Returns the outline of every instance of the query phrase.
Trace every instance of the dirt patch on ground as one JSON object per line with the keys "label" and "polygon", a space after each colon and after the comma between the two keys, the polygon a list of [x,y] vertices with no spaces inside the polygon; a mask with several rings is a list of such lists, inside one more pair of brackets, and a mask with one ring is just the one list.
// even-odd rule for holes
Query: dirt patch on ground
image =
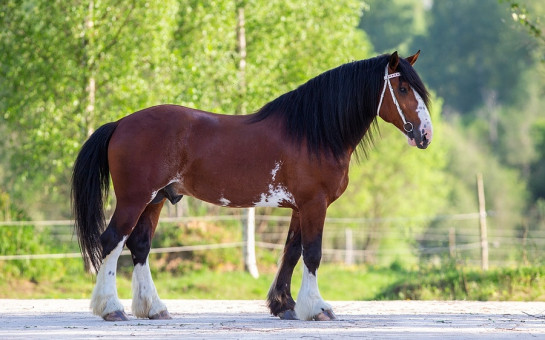
{"label": "dirt patch on ground", "polygon": [[[168,300],[164,301],[173,317],[173,320],[159,321],[132,318],[129,322],[105,322],[89,313],[89,300],[23,300],[7,299],[0,301],[0,339],[93,339],[100,338],[133,339],[137,337],[146,337],[150,339],[182,338],[187,339],[261,339],[265,337],[273,339],[341,339],[345,338],[416,339],[430,338],[453,339],[513,339],[545,337],[545,302],[396,301],[331,302],[340,321],[323,322],[283,321],[269,315],[263,301]],[[126,309],[130,314],[130,301],[123,300]]]}

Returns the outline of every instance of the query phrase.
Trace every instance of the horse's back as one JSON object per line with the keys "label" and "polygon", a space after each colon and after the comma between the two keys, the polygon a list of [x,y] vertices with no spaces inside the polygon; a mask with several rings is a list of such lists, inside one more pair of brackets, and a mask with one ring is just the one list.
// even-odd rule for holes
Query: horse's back
{"label": "horse's back", "polygon": [[[175,183],[180,194],[189,195],[214,203],[221,204],[222,192],[240,192],[240,195],[231,195],[230,201],[239,205],[251,205],[255,197],[265,190],[271,179],[271,172],[278,163],[282,163],[282,149],[279,145],[281,138],[263,123],[249,123],[246,116],[220,115],[176,105],[160,105],[136,112],[120,120],[109,146],[108,155],[114,187],[123,187],[128,196],[134,195],[148,197],[153,192],[169,184]],[[243,182],[247,190],[241,190]],[[258,182],[259,188],[255,187]]]}

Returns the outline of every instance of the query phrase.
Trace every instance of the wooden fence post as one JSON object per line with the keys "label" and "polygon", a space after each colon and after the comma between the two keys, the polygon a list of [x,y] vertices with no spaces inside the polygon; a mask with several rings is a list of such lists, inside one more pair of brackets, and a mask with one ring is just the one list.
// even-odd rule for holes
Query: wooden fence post
{"label": "wooden fence post", "polygon": [[477,173],[477,186],[478,192],[479,212],[480,230],[481,252],[481,262],[482,270],[484,271],[488,270],[489,266],[488,255],[488,249],[487,226],[487,220],[486,222],[487,215],[486,211],[484,190],[483,179],[482,173]]}
{"label": "wooden fence post", "polygon": [[249,272],[254,278],[258,278],[259,276],[258,270],[256,262],[255,245],[255,208],[244,209],[243,224],[243,254],[244,264],[245,270]]}

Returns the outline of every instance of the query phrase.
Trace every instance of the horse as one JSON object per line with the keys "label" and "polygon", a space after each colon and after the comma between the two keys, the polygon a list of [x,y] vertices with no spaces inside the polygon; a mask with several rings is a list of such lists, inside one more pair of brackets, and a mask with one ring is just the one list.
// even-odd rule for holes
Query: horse
{"label": "horse", "polygon": [[[327,207],[342,195],[348,184],[348,170],[351,157],[372,146],[377,116],[397,127],[407,138],[410,145],[425,150],[432,140],[432,125],[428,110],[429,94],[413,66],[419,55],[420,51],[410,57],[400,58],[397,52],[344,64],[319,75],[295,89],[280,96],[250,115],[222,115],[176,105],[160,105],[144,109],[99,127],[84,143],[74,163],[71,194],[75,220],[75,227],[86,268],[98,272],[91,300],[92,312],[107,321],[124,321],[129,319],[117,295],[116,282],[117,261],[125,245],[130,250],[134,266],[132,280],[132,312],[136,318],[171,319],[170,313],[159,297],[151,275],[148,256],[163,204],[168,200],[174,205],[185,195],[224,207],[280,207],[292,209],[291,222],[278,270],[267,296],[267,305],[271,314],[280,318],[324,321],[337,319],[330,304],[324,301],[318,289],[317,273],[322,253],[322,236]],[[302,255],[304,264],[302,285],[295,302],[290,290],[293,270]],[[107,228],[102,203],[108,194],[110,175],[116,198],[116,206]]]}

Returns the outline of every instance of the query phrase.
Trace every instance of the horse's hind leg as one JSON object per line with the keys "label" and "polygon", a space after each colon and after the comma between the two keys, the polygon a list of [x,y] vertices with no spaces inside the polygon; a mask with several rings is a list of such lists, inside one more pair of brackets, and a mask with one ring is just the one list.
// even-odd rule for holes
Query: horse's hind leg
{"label": "horse's hind leg", "polygon": [[118,259],[122,251],[126,241],[130,234],[144,208],[135,204],[131,205],[124,205],[118,204],[107,229],[103,233],[100,238],[103,251],[103,261],[101,266],[97,275],[97,281],[92,294],[91,303],[91,308],[94,314],[101,316],[105,321],[126,321],[128,318],[120,301],[117,294],[116,281],[116,272]]}
{"label": "horse's hind leg", "polygon": [[132,311],[135,316],[140,318],[161,319],[171,319],[166,307],[159,298],[151,275],[148,258],[151,246],[151,241],[158,223],[159,215],[165,199],[156,204],[149,204],[141,215],[135,228],[127,241],[127,246],[131,251],[134,267],[132,282],[133,297],[132,304]]}
{"label": "horse's hind leg", "polygon": [[292,297],[290,288],[293,271],[302,253],[301,240],[300,219],[299,212],[293,211],[287,238],[284,249],[284,251],[277,274],[270,288],[268,295],[267,303],[272,315],[278,316],[282,319],[297,319],[294,309],[295,305],[295,301]]}

